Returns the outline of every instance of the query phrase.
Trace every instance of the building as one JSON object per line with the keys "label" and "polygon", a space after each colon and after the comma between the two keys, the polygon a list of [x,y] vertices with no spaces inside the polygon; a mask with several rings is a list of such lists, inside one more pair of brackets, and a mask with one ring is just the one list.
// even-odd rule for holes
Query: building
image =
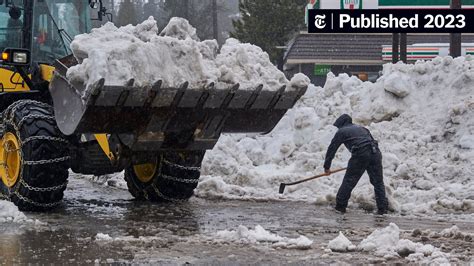
{"label": "building", "polygon": [[[284,61],[284,68],[289,77],[301,71],[310,77],[313,83],[321,86],[325,84],[327,73],[331,72],[335,74],[346,73],[359,76],[362,80],[377,80],[383,64],[391,61],[392,51],[392,34],[359,34],[355,33],[349,34],[309,34],[305,32],[301,32],[288,43]],[[312,9],[446,9],[450,8],[450,0],[309,0],[307,8]],[[407,34],[408,55],[408,62],[414,62],[418,60],[428,60],[438,56],[444,56],[450,54],[447,49],[450,39],[448,34]],[[474,53],[474,34],[464,34],[462,38],[463,46],[463,55]],[[463,8],[474,8],[474,0],[462,0]]]}
{"label": "building", "polygon": [[[315,85],[324,85],[327,73],[332,72],[335,74],[346,73],[353,75],[357,75],[364,80],[374,80],[378,77],[384,63],[391,62],[391,54],[392,34],[310,34],[303,32],[295,37],[289,44],[284,60],[285,64],[284,68],[289,77],[296,73],[301,72],[307,75]],[[439,56],[448,55],[449,34],[407,34],[408,52],[408,62],[414,62],[417,60],[427,60]],[[473,54],[474,34],[463,34],[463,54]]]}

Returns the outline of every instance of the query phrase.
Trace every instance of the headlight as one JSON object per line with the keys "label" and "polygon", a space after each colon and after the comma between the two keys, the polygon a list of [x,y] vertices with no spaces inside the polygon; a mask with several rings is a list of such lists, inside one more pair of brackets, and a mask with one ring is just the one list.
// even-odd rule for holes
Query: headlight
{"label": "headlight", "polygon": [[14,52],[13,55],[13,63],[18,64],[27,64],[28,62],[28,57],[27,53],[23,52]]}
{"label": "headlight", "polygon": [[30,61],[30,51],[26,49],[8,48],[7,48],[2,52],[1,57],[1,63],[5,65],[20,66],[25,66],[29,65]]}

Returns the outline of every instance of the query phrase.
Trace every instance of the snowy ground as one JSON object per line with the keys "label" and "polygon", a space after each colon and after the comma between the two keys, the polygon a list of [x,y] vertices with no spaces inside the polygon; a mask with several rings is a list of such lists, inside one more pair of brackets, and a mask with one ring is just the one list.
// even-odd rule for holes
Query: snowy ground
{"label": "snowy ground", "polygon": [[[472,245],[474,230],[474,221],[459,221],[456,216],[445,218],[421,218],[393,215],[382,217],[356,210],[344,216],[335,214],[330,207],[301,202],[252,201],[217,201],[194,198],[188,203],[180,205],[155,205],[133,202],[126,191],[73,175],[66,193],[65,205],[55,213],[45,214],[25,213],[27,218],[17,222],[11,220],[0,223],[0,263],[7,263],[109,263],[115,262],[132,263],[162,263],[176,265],[187,263],[200,264],[241,264],[334,263],[431,262],[474,263]],[[329,243],[341,233],[355,246],[348,252],[332,252]],[[12,216],[21,216],[13,209]],[[0,201],[0,206],[9,205]],[[41,221],[35,224],[31,220]]]}

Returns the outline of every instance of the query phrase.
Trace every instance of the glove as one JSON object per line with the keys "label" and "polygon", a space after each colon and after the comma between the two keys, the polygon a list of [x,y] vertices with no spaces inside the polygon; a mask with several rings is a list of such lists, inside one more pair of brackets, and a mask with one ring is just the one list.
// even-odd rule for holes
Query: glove
{"label": "glove", "polygon": [[330,169],[325,169],[325,173],[327,177],[328,176],[332,174],[331,173]]}

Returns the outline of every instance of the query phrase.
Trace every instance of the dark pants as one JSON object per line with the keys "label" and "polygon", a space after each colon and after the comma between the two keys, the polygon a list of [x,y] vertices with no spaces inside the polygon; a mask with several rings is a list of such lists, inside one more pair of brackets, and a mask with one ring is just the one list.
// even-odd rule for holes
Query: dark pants
{"label": "dark pants", "polygon": [[374,187],[375,197],[378,209],[387,211],[388,207],[388,201],[386,197],[383,176],[382,155],[379,150],[374,154],[370,148],[361,151],[355,154],[353,154],[348,164],[348,169],[346,173],[341,186],[337,195],[336,202],[338,208],[346,208],[352,192],[359,181],[364,172],[367,171],[370,178],[370,182]]}

